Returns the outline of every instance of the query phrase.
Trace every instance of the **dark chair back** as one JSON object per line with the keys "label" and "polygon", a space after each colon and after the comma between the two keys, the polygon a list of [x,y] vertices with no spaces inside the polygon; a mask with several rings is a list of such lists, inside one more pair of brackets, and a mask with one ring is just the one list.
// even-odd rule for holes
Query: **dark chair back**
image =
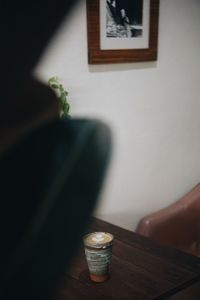
{"label": "dark chair back", "polygon": [[69,266],[79,244],[86,225],[97,199],[103,179],[110,153],[110,132],[105,125],[97,121],[77,120],[57,120],[31,132],[0,158],[1,203],[0,218],[1,242],[0,252],[1,266],[0,271],[1,299],[52,299],[57,285]]}

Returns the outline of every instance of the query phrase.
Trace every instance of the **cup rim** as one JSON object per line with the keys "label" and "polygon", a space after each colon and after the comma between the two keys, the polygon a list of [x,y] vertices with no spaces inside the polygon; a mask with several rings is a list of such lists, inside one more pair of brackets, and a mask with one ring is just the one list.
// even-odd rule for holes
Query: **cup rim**
{"label": "cup rim", "polygon": [[[95,248],[105,248],[112,245],[113,244],[114,236],[110,233],[108,232],[98,231],[96,232],[92,232],[87,234],[83,236],[83,240],[84,246],[90,248],[90,249]],[[85,241],[87,237],[93,234],[101,234],[99,233],[109,235],[111,239],[110,241],[102,243],[103,242],[91,243],[93,244],[89,243],[88,243]]]}

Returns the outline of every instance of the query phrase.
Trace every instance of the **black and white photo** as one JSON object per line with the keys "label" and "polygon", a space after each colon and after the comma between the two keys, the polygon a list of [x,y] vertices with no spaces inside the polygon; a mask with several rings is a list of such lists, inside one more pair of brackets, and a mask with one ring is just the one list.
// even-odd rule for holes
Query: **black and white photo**
{"label": "black and white photo", "polygon": [[149,34],[149,18],[150,0],[100,0],[100,25],[101,49],[125,49],[144,48],[148,48]]}
{"label": "black and white photo", "polygon": [[106,0],[106,36],[109,37],[125,38],[126,37],[138,37],[142,36],[143,30],[143,0]]}

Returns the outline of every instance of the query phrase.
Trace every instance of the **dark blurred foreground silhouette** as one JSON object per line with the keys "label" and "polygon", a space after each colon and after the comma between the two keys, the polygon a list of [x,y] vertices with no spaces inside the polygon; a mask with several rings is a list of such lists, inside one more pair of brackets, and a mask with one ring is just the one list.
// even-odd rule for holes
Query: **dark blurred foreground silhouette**
{"label": "dark blurred foreground silhouette", "polygon": [[0,258],[1,262],[0,277],[0,299],[54,299],[56,287],[70,264],[77,248],[81,241],[81,237],[94,207],[100,190],[110,155],[110,132],[106,125],[98,121],[88,120],[59,119],[59,111],[58,102],[53,92],[48,88],[32,78],[32,70],[37,63],[42,52],[64,16],[68,13],[75,1],[22,1],[2,1],[0,13],[1,17],[1,72],[0,147],[0,170],[1,200],[0,221],[1,239]]}

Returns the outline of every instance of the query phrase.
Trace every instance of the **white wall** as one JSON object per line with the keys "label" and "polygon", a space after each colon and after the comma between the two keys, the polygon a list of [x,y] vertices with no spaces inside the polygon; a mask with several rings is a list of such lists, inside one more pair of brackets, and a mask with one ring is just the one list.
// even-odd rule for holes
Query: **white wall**
{"label": "white wall", "polygon": [[157,62],[88,66],[87,57],[86,12],[85,1],[79,3],[71,17],[61,27],[43,57],[36,71],[39,77],[46,82],[51,75],[57,75],[70,92],[71,114],[75,116],[97,117],[107,122],[112,129],[114,150],[112,160],[97,212],[97,216],[127,228],[134,229],[139,219],[146,214],[161,208],[173,202],[200,181],[200,58],[200,0],[160,0],[159,46]]}

